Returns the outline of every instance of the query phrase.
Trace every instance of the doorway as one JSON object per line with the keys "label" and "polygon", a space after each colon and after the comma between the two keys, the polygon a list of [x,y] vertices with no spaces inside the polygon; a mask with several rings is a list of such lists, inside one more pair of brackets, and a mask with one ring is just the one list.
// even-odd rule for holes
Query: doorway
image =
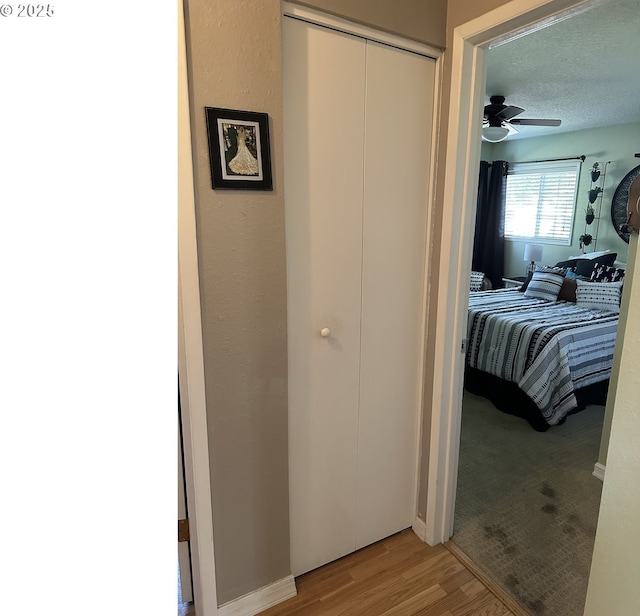
{"label": "doorway", "polygon": [[452,536],[460,435],[460,411],[462,404],[464,357],[460,352],[460,341],[465,338],[468,295],[468,282],[477,189],[477,171],[480,160],[480,134],[486,70],[486,48],[490,42],[520,29],[524,30],[543,19],[557,15],[582,3],[557,0],[550,3],[541,1],[535,6],[527,5],[527,13],[518,2],[507,3],[499,14],[485,14],[456,28],[453,33],[451,95],[460,105],[451,107],[448,125],[448,141],[444,164],[444,203],[461,204],[458,208],[444,208],[442,224],[442,251],[438,273],[440,281],[449,280],[449,285],[441,284],[436,307],[434,337],[435,349],[441,349],[434,371],[432,407],[441,410],[432,416],[431,442],[427,504],[426,538],[429,543],[445,542]]}
{"label": "doorway", "polygon": [[[483,400],[464,392],[453,541],[506,588],[510,581],[512,592],[535,613],[535,606],[554,597],[573,606],[551,612],[567,614],[577,613],[583,608],[594,542],[602,484],[591,475],[598,456],[605,406],[591,407],[541,436],[531,431],[526,423],[506,417]],[[607,130],[604,140],[594,140],[576,133],[513,141],[483,149],[483,160],[527,161],[536,158],[554,158],[555,152],[587,154],[588,161],[581,166],[581,188],[576,215],[576,230],[583,219],[583,194],[589,186],[588,170],[596,155],[611,157],[617,169],[631,146],[624,140],[618,151],[611,144],[620,137],[619,132]],[[501,90],[490,86],[497,81],[491,55],[522,57],[523,41],[531,55],[539,38],[557,40],[564,29],[580,31],[585,23],[600,18],[598,10],[608,8],[604,4],[580,15],[489,51],[487,96]],[[545,244],[543,264],[551,265],[579,252],[576,239],[580,231],[574,231],[574,247]],[[526,537],[532,534],[544,539],[532,545],[531,553],[540,564],[536,580],[522,554]],[[505,258],[508,278],[523,274],[522,245],[513,242],[510,254],[519,253],[519,260]],[[544,80],[544,76],[522,67],[522,80]],[[482,422],[483,418],[508,433],[499,438]],[[570,63],[577,57],[572,50],[557,53]],[[618,260],[627,262],[625,246],[618,251]],[[611,242],[601,246],[615,251],[622,243]],[[520,96],[512,95],[512,102],[520,102]],[[550,596],[536,603],[543,593]],[[472,450],[474,465],[468,464]],[[522,105],[528,109],[529,98]],[[604,443],[609,439],[605,430]],[[608,17],[614,12],[609,8]]]}
{"label": "doorway", "polygon": [[[426,538],[429,543],[446,541],[453,535],[453,519],[458,463],[464,357],[459,353],[460,341],[465,337],[467,304],[468,272],[477,183],[477,170],[480,158],[479,137],[484,94],[485,48],[490,41],[577,5],[576,3],[559,1],[550,3],[540,2],[535,6],[512,2],[504,6],[499,14],[488,14],[455,28],[452,38],[452,72],[451,87],[452,99],[460,102],[460,107],[451,110],[448,126],[448,147],[444,154],[445,166],[443,187],[444,202],[461,205],[443,211],[442,232],[442,252],[438,274],[440,281],[449,280],[448,286],[441,282],[435,317],[434,342],[439,360],[434,372],[432,408],[439,410],[432,417],[430,461],[426,513]],[[598,565],[594,555],[592,569]],[[599,527],[603,524],[601,508]]]}
{"label": "doorway", "polygon": [[[576,3],[527,3],[511,2],[497,11],[456,28],[452,37],[452,99],[461,102],[461,109],[452,109],[449,121],[449,146],[445,153],[444,202],[458,206],[443,212],[442,253],[439,275],[444,289],[437,301],[436,333],[437,363],[432,408],[439,410],[432,418],[431,448],[426,532],[428,541],[445,541],[451,536],[458,460],[459,416],[463,359],[458,353],[466,325],[464,281],[468,281],[470,214],[473,210],[475,186],[474,176],[479,163],[479,136],[482,105],[483,46],[491,40],[566,8]],[[620,366],[615,375],[620,384],[611,394],[616,394],[616,408],[623,408],[625,412],[614,416],[610,453],[614,452],[621,465],[614,467],[611,454],[606,480],[609,487],[603,496],[586,606],[587,614],[602,613],[606,605],[637,603],[637,594],[622,583],[616,584],[611,563],[615,561],[621,572],[637,566],[637,559],[626,547],[629,528],[616,515],[620,500],[626,492],[622,468],[635,465],[634,459],[625,448],[630,446],[630,434],[638,434],[632,423],[633,374],[637,376],[635,350],[622,343]],[[636,330],[638,297],[632,283],[625,293],[621,320],[626,331]],[[633,237],[630,246],[629,264],[633,270],[637,262],[637,237]],[[631,560],[627,565],[621,558],[624,554]]]}

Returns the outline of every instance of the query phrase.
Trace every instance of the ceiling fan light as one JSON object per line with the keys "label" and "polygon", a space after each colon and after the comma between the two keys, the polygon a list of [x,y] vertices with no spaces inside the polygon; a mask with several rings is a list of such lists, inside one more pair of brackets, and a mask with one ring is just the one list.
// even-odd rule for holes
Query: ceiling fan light
{"label": "ceiling fan light", "polygon": [[495,143],[504,140],[509,134],[509,129],[503,126],[487,126],[482,128],[482,138],[486,141]]}

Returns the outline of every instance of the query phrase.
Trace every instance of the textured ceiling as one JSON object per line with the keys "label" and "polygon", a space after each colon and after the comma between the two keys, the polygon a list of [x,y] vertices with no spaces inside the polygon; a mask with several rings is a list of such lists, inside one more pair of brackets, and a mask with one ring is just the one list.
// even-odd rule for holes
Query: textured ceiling
{"label": "textured ceiling", "polygon": [[601,126],[640,122],[640,0],[605,0],[583,12],[490,49],[488,55],[485,105],[489,103],[489,95],[504,95],[507,103],[526,109],[518,118],[550,118],[563,120],[558,128],[517,126],[518,134],[510,136],[508,140],[572,131]]}

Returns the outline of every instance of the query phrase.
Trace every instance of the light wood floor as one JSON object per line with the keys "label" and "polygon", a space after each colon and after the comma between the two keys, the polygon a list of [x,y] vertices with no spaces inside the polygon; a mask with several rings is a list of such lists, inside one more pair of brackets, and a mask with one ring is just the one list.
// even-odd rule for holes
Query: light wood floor
{"label": "light wood floor", "polygon": [[263,612],[260,616],[339,616],[514,616],[522,612],[510,610],[508,596],[502,601],[445,546],[431,547],[421,541],[409,529],[323,567],[296,578],[297,596]]}

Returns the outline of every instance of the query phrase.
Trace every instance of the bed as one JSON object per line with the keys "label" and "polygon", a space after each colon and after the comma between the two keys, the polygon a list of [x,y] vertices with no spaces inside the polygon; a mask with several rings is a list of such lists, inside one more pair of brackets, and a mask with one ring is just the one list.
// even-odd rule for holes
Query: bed
{"label": "bed", "polygon": [[611,370],[619,315],[616,310],[596,309],[580,302],[557,299],[553,301],[530,296],[514,288],[471,292],[468,311],[465,386],[469,391],[490,398],[500,410],[523,417],[538,431],[544,431],[564,421],[568,415],[576,412],[588,404],[604,404]]}

